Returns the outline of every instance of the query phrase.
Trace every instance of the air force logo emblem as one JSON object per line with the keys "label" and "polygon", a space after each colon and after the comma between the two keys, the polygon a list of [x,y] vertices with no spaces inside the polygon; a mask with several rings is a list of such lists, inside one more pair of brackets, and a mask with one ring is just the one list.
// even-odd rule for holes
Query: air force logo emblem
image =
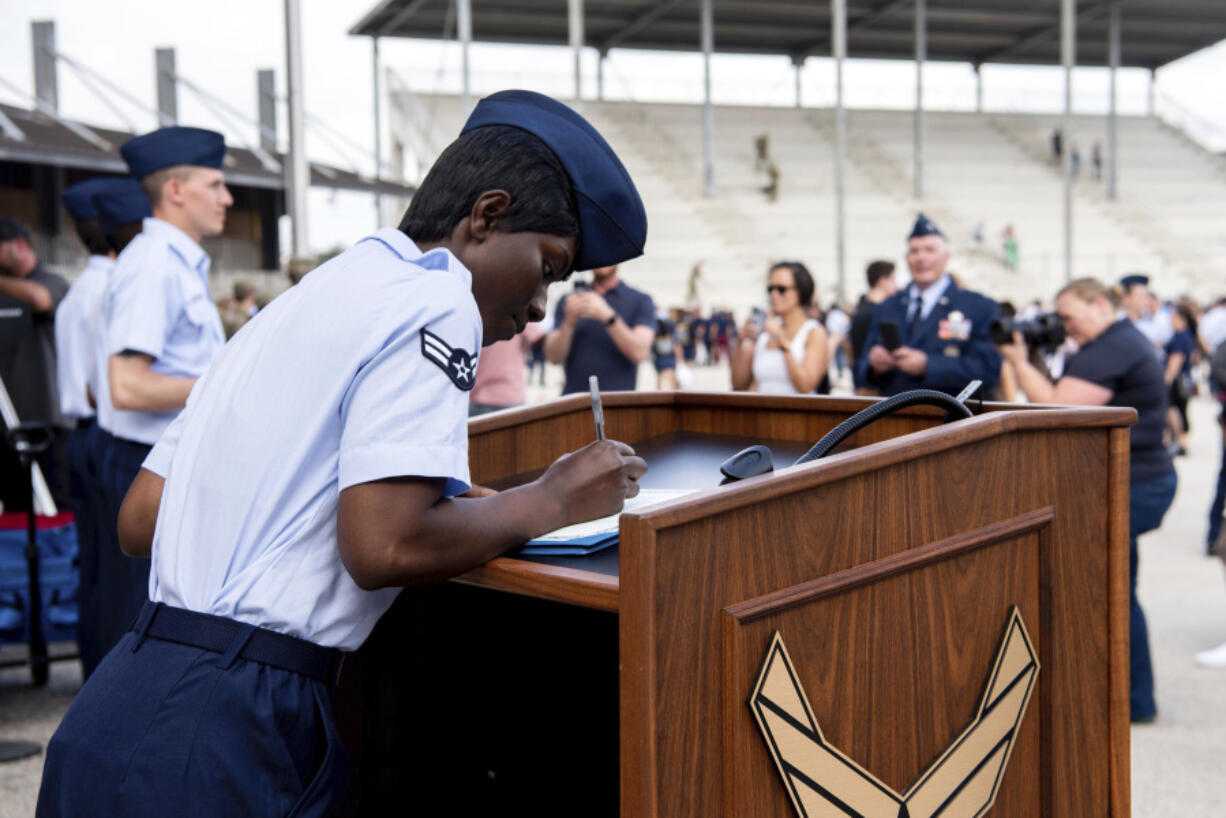
{"label": "air force logo emblem", "polygon": [[772,638],[757,684],[748,702],[782,777],[798,816],[810,818],[834,814],[867,818],[978,818],[991,809],[1040,668],[1019,611],[1013,608],[976,717],[905,792],[897,793],[825,740],[778,632]]}
{"label": "air force logo emblem", "polygon": [[421,332],[421,347],[423,356],[438,366],[460,390],[469,391],[474,387],[477,362],[473,355],[463,349],[452,346],[438,336],[423,328]]}

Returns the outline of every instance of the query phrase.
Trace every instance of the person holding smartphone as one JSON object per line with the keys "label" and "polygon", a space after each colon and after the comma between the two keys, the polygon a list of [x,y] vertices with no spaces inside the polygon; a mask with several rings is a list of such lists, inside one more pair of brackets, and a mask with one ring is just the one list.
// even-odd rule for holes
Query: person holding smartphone
{"label": "person holding smartphone", "polygon": [[805,266],[798,262],[781,262],[771,267],[767,289],[771,312],[760,323],[751,318],[742,329],[739,342],[731,363],[732,385],[734,390],[752,390],[769,394],[808,394],[813,392],[826,373],[829,355],[826,331],[820,323],[808,317],[807,309],[813,303],[815,292],[813,278]]}
{"label": "person holding smartphone", "polygon": [[[961,287],[947,271],[950,253],[945,237],[933,222],[920,213],[908,239],[906,260],[911,274],[911,284],[876,307],[863,352],[856,364],[856,384],[886,397],[919,388],[936,389],[956,396],[971,380],[981,380],[986,391],[998,383],[1002,359],[989,339],[988,328],[998,315],[999,307],[992,299]],[[890,349],[882,330],[888,322],[898,327],[898,345]]]}

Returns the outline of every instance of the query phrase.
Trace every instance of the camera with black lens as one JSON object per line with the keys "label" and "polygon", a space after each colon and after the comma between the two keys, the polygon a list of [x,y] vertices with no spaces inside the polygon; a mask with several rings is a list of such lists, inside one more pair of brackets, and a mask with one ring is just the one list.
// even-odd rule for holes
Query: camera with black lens
{"label": "camera with black lens", "polygon": [[1031,320],[1024,320],[1013,317],[1001,317],[992,322],[989,328],[989,335],[993,344],[1002,345],[1013,343],[1014,333],[1020,333],[1025,343],[1032,348],[1054,349],[1063,343],[1066,336],[1063,322],[1056,313],[1044,313]]}

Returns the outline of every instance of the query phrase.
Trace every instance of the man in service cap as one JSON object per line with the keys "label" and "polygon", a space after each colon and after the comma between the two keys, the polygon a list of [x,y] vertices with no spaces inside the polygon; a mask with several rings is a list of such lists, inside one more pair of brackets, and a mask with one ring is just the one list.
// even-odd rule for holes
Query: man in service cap
{"label": "man in service cap", "polygon": [[971,380],[982,380],[985,390],[998,383],[1002,359],[988,336],[988,328],[1000,311],[996,302],[978,293],[960,288],[946,270],[950,255],[946,239],[934,223],[921,212],[908,238],[906,260],[912,276],[911,283],[876,307],[865,346],[866,351],[857,363],[858,380],[888,397],[911,389],[930,388],[957,395]]}
{"label": "man in service cap", "polygon": [[[110,238],[100,209],[117,191],[133,188],[143,201],[146,216],[150,208],[137,182],[129,178],[97,177],[73,185],[62,192],[62,201],[72,219],[78,238],[89,254],[86,264],[57,310],[55,334],[59,398],[62,413],[72,425],[65,451],[68,470],[68,493],[77,526],[80,576],[78,642],[84,677],[88,678],[102,657],[97,589],[111,581],[109,573],[101,572],[100,557],[104,552],[119,555],[111,525],[104,524],[105,502],[101,484],[101,433],[95,422],[98,387],[96,350],[101,341],[94,332],[117,251]],[[99,544],[104,540],[112,544],[106,550]]]}
{"label": "man in service cap", "polygon": [[[200,128],[173,126],[129,139],[119,150],[133,178],[138,180],[151,206],[152,216],[143,220],[141,232],[119,256],[108,283],[104,304],[106,372],[110,406],[99,412],[98,422],[105,434],[102,473],[108,516],[112,526],[127,490],[151,448],[184,405],[191,388],[225,343],[221,322],[208,288],[209,259],[199,241],[222,232],[231,198],[221,170],[226,150],[222,134]],[[148,561],[116,558],[127,569],[125,582],[103,585],[100,602],[105,625],[103,651],[115,644],[147,598]]]}
{"label": "man in service cap", "polygon": [[88,816],[245,815],[327,816],[343,791],[346,765],[334,723],[330,694],[341,655],[360,646],[404,585],[440,580],[465,572],[549,530],[614,513],[634,494],[646,466],[627,445],[602,439],[560,458],[532,483],[498,493],[472,487],[468,468],[467,408],[481,347],[510,337],[544,316],[547,288],[580,268],[610,266],[643,253],[647,219],[633,183],[607,142],[573,110],[538,93],[506,92],[481,100],[463,134],[444,150],[416,192],[399,228],[380,230],[321,266],[251,319],[199,382],[187,407],[161,437],[129,491],[118,524],[125,552],[152,554],[151,602],[80,692],[49,745],[39,805],[40,815]]}

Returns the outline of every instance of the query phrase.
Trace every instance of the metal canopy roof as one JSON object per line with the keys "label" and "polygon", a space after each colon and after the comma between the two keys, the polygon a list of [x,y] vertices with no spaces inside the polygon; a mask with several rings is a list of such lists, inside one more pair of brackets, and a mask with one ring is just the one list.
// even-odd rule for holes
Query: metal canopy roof
{"label": "metal canopy roof", "polygon": [[[978,63],[1059,64],[1060,0],[927,0],[927,47],[929,60]],[[830,0],[713,0],[715,51],[735,53],[781,54],[793,57],[830,56]],[[1221,0],[1121,0],[1121,66],[1156,68],[1226,38],[1226,3]],[[700,51],[699,0],[584,0],[585,45],[605,51],[611,48]],[[567,0],[471,0],[473,39],[478,41],[552,45],[568,45]],[[847,0],[848,57],[914,60],[914,0]],[[349,30],[352,35],[436,39],[455,36],[454,0],[382,0]],[[1107,59],[1107,18],[1112,0],[1077,0],[1077,64],[1105,66]]]}
{"label": "metal canopy roof", "polygon": [[[127,169],[118,151],[119,146],[135,134],[89,125],[86,130],[102,140],[102,144],[95,144],[45,114],[0,103],[0,112],[19,130],[19,136],[0,130],[0,160],[76,168],[126,175]],[[223,168],[229,184],[255,188],[285,189],[284,172],[266,167],[252,151],[229,144]],[[390,180],[375,180],[350,171],[311,162],[311,182],[313,186],[405,196],[411,195],[415,188]],[[283,165],[286,157],[278,152],[272,157]]]}

